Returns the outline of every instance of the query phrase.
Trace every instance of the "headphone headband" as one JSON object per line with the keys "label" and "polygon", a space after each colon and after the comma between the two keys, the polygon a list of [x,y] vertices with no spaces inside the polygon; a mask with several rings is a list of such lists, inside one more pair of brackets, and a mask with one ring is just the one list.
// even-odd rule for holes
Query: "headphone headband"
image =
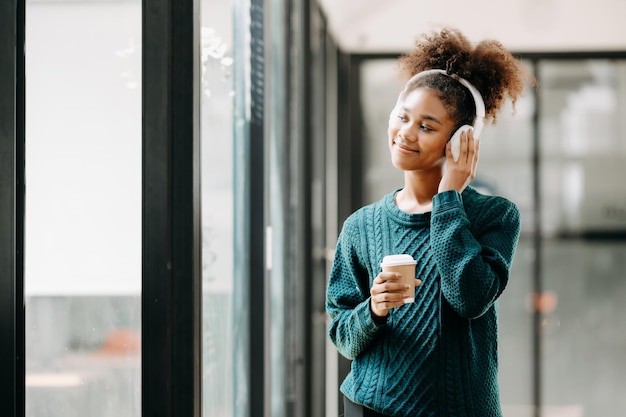
{"label": "headphone headband", "polygon": [[455,74],[450,74],[441,69],[431,69],[420,72],[416,74],[408,80],[399,96],[394,112],[406,95],[411,84],[415,83],[417,80],[429,75],[437,73],[443,74],[458,81],[469,90],[475,102],[476,116],[473,126],[474,131],[473,133],[476,138],[478,138],[482,130],[485,116],[485,107],[483,99],[479,91],[467,80]]}

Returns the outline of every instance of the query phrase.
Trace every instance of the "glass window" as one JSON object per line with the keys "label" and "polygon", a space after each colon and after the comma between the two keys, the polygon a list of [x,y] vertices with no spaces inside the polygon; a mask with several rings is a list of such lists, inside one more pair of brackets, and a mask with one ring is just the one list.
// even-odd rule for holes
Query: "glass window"
{"label": "glass window", "polygon": [[626,358],[626,325],[623,319],[626,315],[626,281],[624,273],[626,265],[626,185],[623,180],[626,174],[626,60],[594,60],[546,61],[540,63],[539,72],[541,82],[540,129],[542,160],[541,180],[543,245],[544,305],[542,359],[544,365],[543,394],[546,405],[564,415],[619,415],[626,407],[626,399],[622,394],[626,389]]}
{"label": "glass window", "polygon": [[25,250],[26,342],[26,415],[30,417],[83,416],[141,416],[141,165],[141,2],[137,0],[111,1],[31,1],[26,4],[26,187]]}
{"label": "glass window", "polygon": [[201,105],[201,146],[202,250],[203,266],[202,270],[203,288],[203,415],[214,417],[234,416],[233,334],[232,304],[233,300],[233,179],[233,96],[232,67],[232,5],[227,1],[203,0],[201,4],[201,48],[202,84]]}

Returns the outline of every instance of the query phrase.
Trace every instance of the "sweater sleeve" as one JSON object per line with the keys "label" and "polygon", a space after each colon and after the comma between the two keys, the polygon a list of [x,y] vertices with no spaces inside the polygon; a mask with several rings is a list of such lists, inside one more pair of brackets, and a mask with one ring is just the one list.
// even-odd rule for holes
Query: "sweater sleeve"
{"label": "sweater sleeve", "polygon": [[331,340],[342,355],[349,359],[354,359],[364,350],[368,347],[384,324],[377,324],[370,313],[369,277],[366,268],[360,264],[358,251],[355,244],[360,242],[358,226],[350,217],[344,224],[337,243],[334,260],[327,287],[326,296],[326,310],[330,317],[331,321],[328,331]]}
{"label": "sweater sleeve", "polygon": [[508,281],[509,273],[520,232],[520,213],[515,204],[501,197],[492,197],[480,208],[471,224],[463,204],[461,195],[453,190],[437,194],[433,200],[433,214],[431,220],[431,245],[441,279],[441,288],[444,297],[455,311],[463,317],[470,319],[479,317],[491,308],[504,289]]}

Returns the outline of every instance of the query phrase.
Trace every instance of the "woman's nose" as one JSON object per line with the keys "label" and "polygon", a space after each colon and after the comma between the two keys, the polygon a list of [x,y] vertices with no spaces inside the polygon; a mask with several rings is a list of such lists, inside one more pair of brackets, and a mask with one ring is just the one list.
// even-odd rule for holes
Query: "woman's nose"
{"label": "woman's nose", "polygon": [[404,128],[406,129],[401,129],[398,134],[403,141],[410,142],[415,142],[417,138],[415,134],[409,129]]}

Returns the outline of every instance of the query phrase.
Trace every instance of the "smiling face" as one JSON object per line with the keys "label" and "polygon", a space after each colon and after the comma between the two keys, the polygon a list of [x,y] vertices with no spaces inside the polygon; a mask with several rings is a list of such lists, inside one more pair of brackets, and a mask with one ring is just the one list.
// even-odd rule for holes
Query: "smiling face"
{"label": "smiling face", "polygon": [[399,169],[407,171],[430,169],[441,166],[445,160],[445,148],[454,127],[454,123],[443,103],[432,89],[421,87],[409,93],[404,100],[392,114],[390,118],[388,132],[392,163]]}

